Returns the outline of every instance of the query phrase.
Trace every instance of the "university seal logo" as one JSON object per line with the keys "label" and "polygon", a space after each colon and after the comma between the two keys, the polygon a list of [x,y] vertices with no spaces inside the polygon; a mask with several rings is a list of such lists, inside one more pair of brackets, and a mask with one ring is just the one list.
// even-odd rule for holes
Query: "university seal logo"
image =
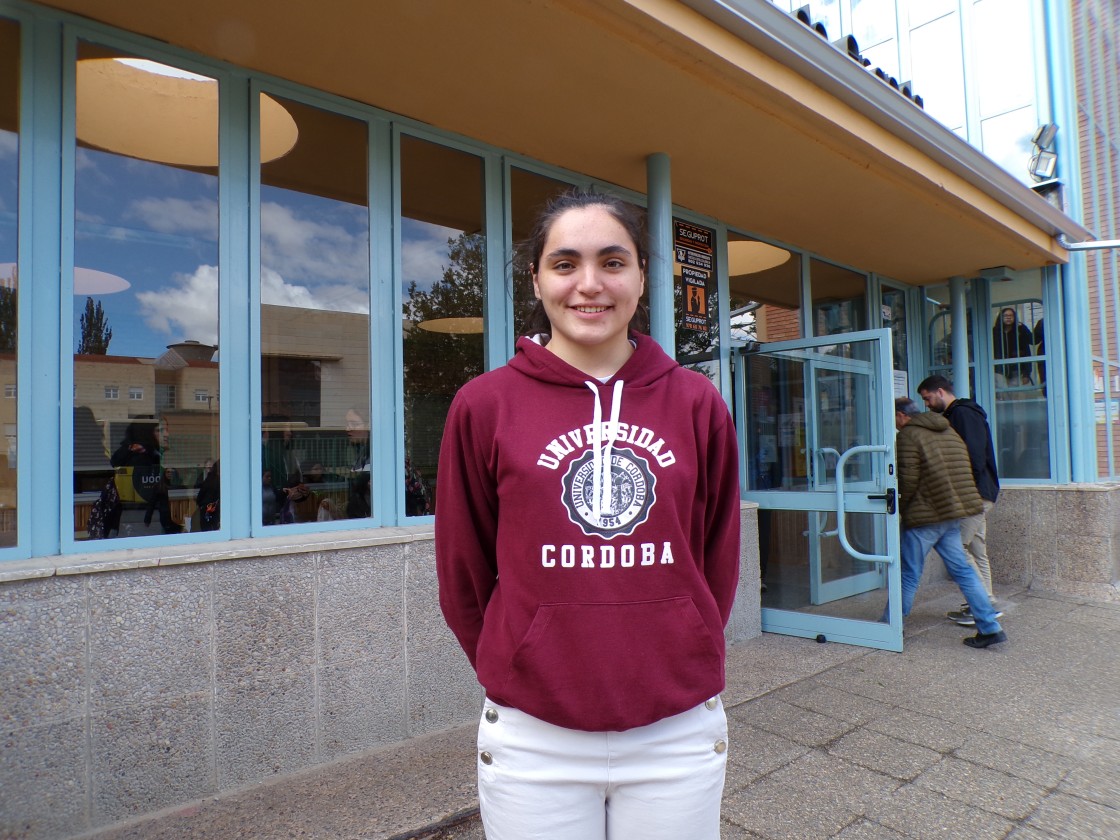
{"label": "university seal logo", "polygon": [[571,463],[562,481],[562,500],[571,521],[579,526],[585,535],[595,535],[608,539],[618,536],[628,536],[647,519],[655,500],[654,488],[656,480],[646,460],[627,448],[614,448],[611,453],[611,479],[609,492],[605,494],[600,515],[596,517],[593,504],[594,486],[593,452],[589,450]]}

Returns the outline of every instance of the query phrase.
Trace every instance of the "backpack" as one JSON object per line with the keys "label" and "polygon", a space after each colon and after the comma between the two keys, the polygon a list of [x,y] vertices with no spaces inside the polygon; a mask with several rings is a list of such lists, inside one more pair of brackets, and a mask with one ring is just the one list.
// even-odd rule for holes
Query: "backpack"
{"label": "backpack", "polygon": [[114,513],[121,503],[114,476],[114,478],[110,478],[97,500],[93,505],[87,523],[87,533],[90,539],[101,539],[106,537],[109,525]]}

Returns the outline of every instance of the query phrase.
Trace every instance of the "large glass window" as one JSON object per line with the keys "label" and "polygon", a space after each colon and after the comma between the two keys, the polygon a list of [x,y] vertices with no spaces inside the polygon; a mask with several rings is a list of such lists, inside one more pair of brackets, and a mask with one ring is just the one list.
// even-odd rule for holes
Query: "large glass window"
{"label": "large glass window", "polygon": [[867,329],[867,279],[865,275],[815,259],[810,260],[810,274],[813,306],[812,311],[812,321],[813,335],[818,336],[843,334]]}
{"label": "large glass window", "polygon": [[434,513],[434,492],[438,455],[447,412],[457,389],[484,370],[483,315],[487,255],[486,246],[483,163],[480,157],[413,137],[402,136],[400,143],[402,281],[403,287],[404,434],[405,456],[405,515],[416,516]]}
{"label": "large glass window", "polygon": [[0,546],[10,546],[16,543],[18,400],[17,375],[18,325],[17,321],[18,281],[18,212],[19,102],[20,30],[17,23],[0,18],[0,378],[5,384],[5,399],[0,402],[0,415],[4,433],[4,445],[0,453]]}
{"label": "large glass window", "polygon": [[991,325],[990,330],[995,394],[993,431],[997,449],[997,462],[1001,478],[1050,478],[1049,429],[1046,393],[1045,315],[1042,298],[1041,271],[1019,272],[1014,279],[991,284]]}
{"label": "large glass window", "polygon": [[881,326],[891,329],[892,335],[892,370],[904,373],[908,371],[908,359],[907,302],[907,292],[903,289],[885,285],[881,286]]}
{"label": "large glass window", "polygon": [[[571,184],[514,167],[510,171],[510,200],[512,239],[515,248],[526,242],[531,233],[531,228],[539,213],[551,198],[570,188]],[[514,336],[520,336],[528,334],[527,323],[536,303],[531,276],[521,260],[516,260],[513,267],[512,280],[512,294],[514,305]]]}
{"label": "large glass window", "polygon": [[797,254],[734,232],[728,232],[729,316],[732,341],[740,342],[754,341],[769,342],[800,338],[801,257]]}
{"label": "large glass window", "polygon": [[[76,144],[74,161],[73,330],[73,526],[76,538],[135,537],[220,527],[217,457],[219,449],[218,289],[218,84],[214,79],[82,41],[77,49]],[[203,388],[212,398],[186,406],[157,405],[155,394],[176,386],[187,394]],[[139,399],[120,399],[132,393],[141,394]]]}
{"label": "large glass window", "polygon": [[262,498],[261,523],[271,525],[370,517],[377,500],[372,498],[370,432],[370,332],[368,124],[298,102],[260,95],[260,266]]}

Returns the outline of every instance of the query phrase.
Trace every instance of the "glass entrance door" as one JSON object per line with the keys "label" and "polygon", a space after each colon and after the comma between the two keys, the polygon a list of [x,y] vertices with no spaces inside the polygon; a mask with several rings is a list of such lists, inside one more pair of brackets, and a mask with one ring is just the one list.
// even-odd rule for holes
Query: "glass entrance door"
{"label": "glass entrance door", "polygon": [[879,330],[768,344],[735,357],[735,404],[745,468],[744,497],[759,504],[760,559],[763,575],[762,630],[901,651],[899,538],[896,493],[890,330]]}

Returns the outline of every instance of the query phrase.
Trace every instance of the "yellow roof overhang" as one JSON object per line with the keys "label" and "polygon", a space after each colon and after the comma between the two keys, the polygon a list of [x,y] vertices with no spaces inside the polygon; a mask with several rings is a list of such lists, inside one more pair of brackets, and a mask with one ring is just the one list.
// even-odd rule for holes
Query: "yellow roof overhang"
{"label": "yellow roof overhang", "polygon": [[239,65],[411,117],[425,123],[640,192],[646,192],[646,157],[660,151],[671,159],[673,202],[750,233],[802,247],[831,260],[914,284],[972,275],[986,267],[1030,268],[1068,260],[1056,236],[1084,239],[1089,233],[877,79],[768,2],[740,3],[751,15],[736,13],[717,0],[392,0],[278,4],[270,0],[147,0],[53,0],[59,8]]}

